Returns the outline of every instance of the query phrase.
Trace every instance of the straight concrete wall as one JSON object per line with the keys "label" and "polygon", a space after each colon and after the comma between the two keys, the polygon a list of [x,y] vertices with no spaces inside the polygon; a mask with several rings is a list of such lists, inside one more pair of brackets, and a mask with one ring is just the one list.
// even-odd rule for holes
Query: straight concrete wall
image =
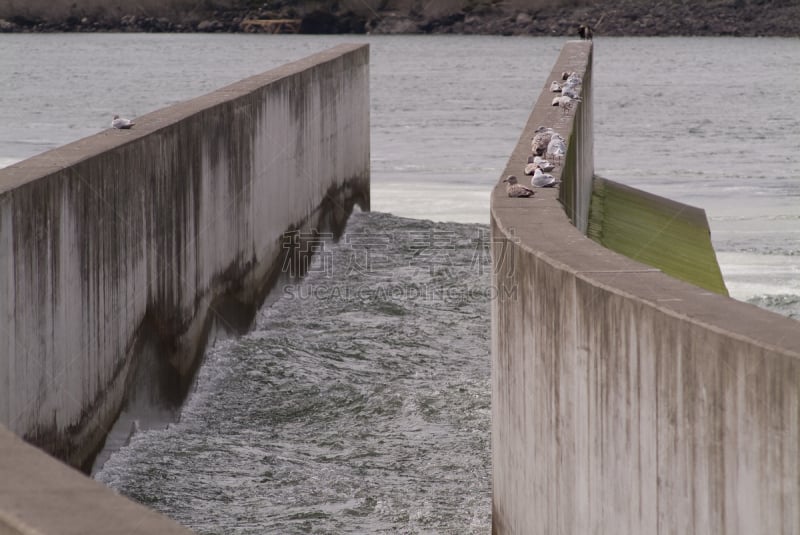
{"label": "straight concrete wall", "polygon": [[77,467],[93,455],[118,413],[143,344],[153,346],[179,377],[187,378],[201,355],[210,323],[230,321],[223,312],[231,302],[253,311],[280,269],[286,229],[323,225],[331,218],[343,222],[356,200],[369,209],[369,125],[368,48],[364,45],[343,45],[183,103],[138,118],[133,130],[109,130],[0,170],[0,422],[20,436]]}
{"label": "straight concrete wall", "polygon": [[[800,533],[800,325],[795,321],[693,286],[599,246],[572,225],[554,191],[539,190],[533,199],[509,199],[500,182],[491,196],[495,298],[492,313],[492,401],[493,533],[592,534],[720,533],[735,534]],[[521,175],[533,131],[538,125],[552,125],[572,138],[581,124],[550,105],[551,95],[545,87],[504,173]],[[591,70],[591,42],[568,42],[554,67],[551,81],[564,70]],[[581,180],[570,172],[566,166],[564,181]],[[591,93],[584,93],[582,106],[591,106]]]}

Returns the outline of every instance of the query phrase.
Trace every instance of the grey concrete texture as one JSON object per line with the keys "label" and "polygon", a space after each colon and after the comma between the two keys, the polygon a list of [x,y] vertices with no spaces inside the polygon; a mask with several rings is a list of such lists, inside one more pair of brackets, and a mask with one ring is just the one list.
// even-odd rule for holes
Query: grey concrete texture
{"label": "grey concrete texture", "polygon": [[[598,534],[689,533],[767,534],[800,532],[800,325],[792,319],[701,289],[608,250],[588,238],[572,225],[555,191],[539,190],[533,199],[509,199],[499,180],[491,199],[493,282],[498,294],[492,305],[492,394],[493,534],[588,533]],[[550,106],[549,79],[502,176],[520,173],[529,152],[532,133],[541,124],[570,135],[569,150],[590,150],[591,143],[579,144],[585,123]],[[567,42],[552,71],[553,80],[565,70],[591,71],[591,42]],[[593,169],[564,166],[564,182],[585,180]],[[584,87],[583,101],[573,113],[591,107],[591,91]],[[569,154],[568,160],[591,162],[591,155]]]}
{"label": "grey concrete texture", "polygon": [[165,517],[143,506],[116,494],[109,489],[26,443],[9,431],[0,427],[0,525],[0,535],[42,535],[47,534],[70,535],[150,535],[154,534],[183,535],[191,532]]}
{"label": "grey concrete texture", "polygon": [[98,448],[120,409],[144,345],[154,350],[179,375],[187,378],[200,360],[211,324],[226,326],[234,321],[222,313],[222,301],[253,311],[281,270],[285,231],[327,225],[331,219],[344,220],[355,202],[369,209],[369,53],[367,45],[342,45],[183,103],[139,117],[133,130],[108,130],[0,170],[0,424],[76,467],[86,462]]}

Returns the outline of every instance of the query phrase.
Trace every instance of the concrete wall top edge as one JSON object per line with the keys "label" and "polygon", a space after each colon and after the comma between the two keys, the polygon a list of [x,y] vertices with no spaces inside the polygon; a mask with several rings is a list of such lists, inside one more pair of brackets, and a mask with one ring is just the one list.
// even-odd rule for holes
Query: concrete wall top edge
{"label": "concrete wall top edge", "polygon": [[[624,256],[605,248],[583,235],[569,220],[559,200],[557,191],[539,188],[533,198],[508,198],[501,179],[512,173],[520,177],[530,150],[530,141],[534,131],[540,125],[553,126],[558,132],[571,134],[576,113],[565,114],[557,107],[551,106],[552,95],[548,85],[564,71],[585,71],[591,56],[591,42],[569,41],[564,46],[501,176],[492,192],[490,213],[494,225],[506,236],[517,243],[522,250],[601,289],[638,300],[667,314],[702,324],[708,328],[777,352],[800,358],[800,328],[797,321],[747,303],[712,293],[667,275],[657,269]],[[561,166],[552,173],[560,178]]]}
{"label": "concrete wall top edge", "polygon": [[641,272],[610,271],[606,272],[576,272],[576,276],[592,285],[645,304],[674,317],[679,317],[703,325],[708,329],[725,335],[730,338],[751,343],[774,352],[800,359],[800,329],[797,321],[753,305],[702,289],[651,268]]}
{"label": "concrete wall top edge", "polygon": [[0,425],[0,472],[3,476],[0,480],[0,532],[20,533],[26,535],[63,533],[88,535],[112,532],[134,534],[158,533],[166,535],[190,534],[191,531],[162,515],[111,491],[100,483],[86,477],[76,470],[42,453]]}
{"label": "concrete wall top edge", "polygon": [[258,90],[263,87],[311,68],[337,59],[349,54],[369,54],[369,44],[341,44],[320,52],[228,85],[207,94],[160,109],[135,118],[137,125],[129,130],[106,129],[98,133],[44,152],[0,170],[0,195],[34,180],[42,178],[87,159],[136,141],[153,133],[183,120],[189,116]]}

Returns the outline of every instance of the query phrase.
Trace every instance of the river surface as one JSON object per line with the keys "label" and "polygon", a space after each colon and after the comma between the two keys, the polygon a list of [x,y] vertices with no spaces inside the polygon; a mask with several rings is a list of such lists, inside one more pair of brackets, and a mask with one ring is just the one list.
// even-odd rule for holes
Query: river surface
{"label": "river surface", "polygon": [[[208,352],[193,392],[174,424],[139,431],[94,474],[97,479],[203,533],[486,533],[490,531],[489,354],[488,199],[564,41],[559,38],[460,36],[321,36],[84,34],[0,34],[0,167],[106,128],[112,114],[135,117],[345,41],[371,44],[372,214],[355,213],[339,243],[327,242],[308,277],[292,283],[259,313],[254,331],[242,338],[218,341]],[[595,40],[594,102],[596,170],[600,175],[706,209],[722,271],[732,297],[800,318],[800,97],[791,80],[800,67],[796,39],[676,38],[599,38]],[[372,240],[380,254],[366,257],[363,240]]]}

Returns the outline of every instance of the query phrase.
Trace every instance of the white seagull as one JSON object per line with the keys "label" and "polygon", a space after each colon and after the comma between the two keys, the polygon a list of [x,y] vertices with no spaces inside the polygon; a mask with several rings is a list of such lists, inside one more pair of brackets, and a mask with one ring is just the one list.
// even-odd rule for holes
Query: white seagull
{"label": "white seagull", "polygon": [[580,85],[569,85],[565,84],[562,89],[562,95],[566,97],[573,99],[580,99]]}
{"label": "white seagull", "polygon": [[561,96],[553,99],[553,106],[557,106],[561,108],[561,110],[565,113],[572,109],[572,103],[576,101],[568,96],[563,96],[563,92]]}
{"label": "white seagull", "polygon": [[128,119],[122,118],[118,115],[114,115],[111,123],[111,127],[117,129],[130,129],[135,123]]}
{"label": "white seagull", "polygon": [[568,73],[564,73],[568,75],[564,79],[566,85],[575,85],[582,84],[582,77],[579,73],[575,72]]}
{"label": "white seagull", "polygon": [[563,91],[561,86],[557,81],[553,81],[550,86],[550,91],[553,92],[559,92]]}
{"label": "white seagull", "polygon": [[549,159],[553,159],[562,160],[566,154],[567,149],[565,139],[560,135],[556,133],[552,137],[548,145],[546,150],[546,154]]}
{"label": "white seagull", "polygon": [[530,197],[536,193],[531,189],[518,183],[516,175],[510,175],[502,181],[507,183],[506,190],[509,197]]}
{"label": "white seagull", "polygon": [[545,174],[541,169],[537,168],[532,178],[531,183],[533,187],[551,187],[555,186],[557,181],[553,175],[549,174]]}
{"label": "white seagull", "polygon": [[548,161],[538,156],[533,158],[532,163],[536,164],[537,167],[546,172],[551,171],[555,168],[555,165]]}

